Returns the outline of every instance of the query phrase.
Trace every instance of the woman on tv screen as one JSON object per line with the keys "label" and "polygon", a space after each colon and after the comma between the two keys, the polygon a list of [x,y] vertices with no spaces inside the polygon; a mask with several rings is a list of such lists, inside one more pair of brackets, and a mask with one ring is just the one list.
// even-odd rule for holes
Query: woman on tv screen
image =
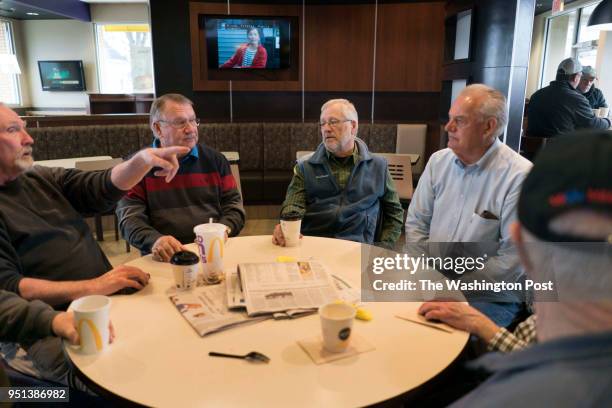
{"label": "woman on tv screen", "polygon": [[240,45],[234,54],[230,59],[220,66],[220,68],[265,68],[267,60],[267,51],[260,43],[260,34],[258,28],[252,26],[247,33],[248,43]]}

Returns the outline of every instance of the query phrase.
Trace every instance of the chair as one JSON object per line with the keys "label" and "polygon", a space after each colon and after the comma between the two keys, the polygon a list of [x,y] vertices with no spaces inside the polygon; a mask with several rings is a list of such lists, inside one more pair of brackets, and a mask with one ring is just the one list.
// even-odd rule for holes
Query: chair
{"label": "chair", "polygon": [[385,158],[387,161],[390,174],[395,183],[396,189],[403,207],[407,208],[408,204],[411,199],[413,194],[412,171],[411,159],[409,154],[379,153],[374,153],[374,154]]}
{"label": "chair", "polygon": [[[75,168],[84,171],[90,171],[105,170],[123,162],[123,159],[119,158],[113,159],[98,160],[82,161],[77,160],[75,163]],[[111,211],[104,213],[98,213],[94,215],[96,238],[99,241],[103,241],[102,215],[112,215],[114,220],[115,240],[119,240],[119,236],[118,219],[115,213],[115,207]],[[130,253],[130,246],[126,239],[126,251]]]}
{"label": "chair", "polygon": [[425,164],[424,156],[425,157],[427,126],[426,124],[398,124],[397,128],[396,153],[401,154],[418,154],[422,159],[417,161],[412,167],[412,174],[416,176],[420,175],[423,171]]}
{"label": "chair", "polygon": [[520,153],[521,155],[531,161],[532,161],[540,150],[544,148],[549,140],[550,139],[545,137],[529,136],[521,136]]}

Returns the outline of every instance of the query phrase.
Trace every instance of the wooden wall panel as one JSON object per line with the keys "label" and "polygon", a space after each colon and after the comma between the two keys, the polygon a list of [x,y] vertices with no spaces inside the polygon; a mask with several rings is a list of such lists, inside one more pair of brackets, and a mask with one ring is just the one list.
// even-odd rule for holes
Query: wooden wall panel
{"label": "wooden wall panel", "polygon": [[443,57],[445,5],[443,2],[431,3],[381,4],[378,9],[376,64],[376,73],[375,90],[380,91],[405,92],[439,92],[441,88],[441,73]]}
{"label": "wooden wall panel", "polygon": [[372,91],[374,45],[374,24],[375,6],[371,4],[352,5],[310,5],[306,6],[305,53],[305,74],[304,79],[306,91]]}

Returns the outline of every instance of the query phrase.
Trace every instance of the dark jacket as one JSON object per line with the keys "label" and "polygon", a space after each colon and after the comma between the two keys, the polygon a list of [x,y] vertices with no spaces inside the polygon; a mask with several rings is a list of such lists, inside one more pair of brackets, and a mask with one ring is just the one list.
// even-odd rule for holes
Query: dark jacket
{"label": "dark jacket", "polygon": [[370,243],[374,242],[376,226],[380,208],[380,200],[385,192],[385,183],[387,171],[387,163],[383,158],[371,155],[363,141],[356,139],[359,151],[360,159],[355,165],[344,189],[340,188],[331,172],[324,144],[320,144],[316,151],[310,158],[298,163],[304,176],[306,199],[306,213],[302,222],[301,231],[307,235],[324,236],[361,242]]}
{"label": "dark jacket", "polygon": [[592,109],[598,109],[604,107],[608,107],[602,91],[593,85],[592,85],[589,91],[583,94],[587,99]]}
{"label": "dark jacket", "polygon": [[587,99],[580,93],[570,86],[567,81],[552,81],[550,85],[539,90],[532,95],[528,107],[528,127],[527,132],[528,136],[543,137],[552,137],[582,128],[593,128],[606,129],[610,127],[609,119],[598,118],[594,115]]}

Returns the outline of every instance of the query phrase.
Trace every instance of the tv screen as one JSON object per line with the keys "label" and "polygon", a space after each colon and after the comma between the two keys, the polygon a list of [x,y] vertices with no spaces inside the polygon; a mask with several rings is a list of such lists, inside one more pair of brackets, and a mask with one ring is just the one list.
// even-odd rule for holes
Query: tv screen
{"label": "tv screen", "polygon": [[85,82],[82,61],[38,61],[39,69],[43,91],[85,91]]}
{"label": "tv screen", "polygon": [[286,69],[291,67],[291,17],[251,16],[203,16],[207,45],[207,57],[209,69]]}

